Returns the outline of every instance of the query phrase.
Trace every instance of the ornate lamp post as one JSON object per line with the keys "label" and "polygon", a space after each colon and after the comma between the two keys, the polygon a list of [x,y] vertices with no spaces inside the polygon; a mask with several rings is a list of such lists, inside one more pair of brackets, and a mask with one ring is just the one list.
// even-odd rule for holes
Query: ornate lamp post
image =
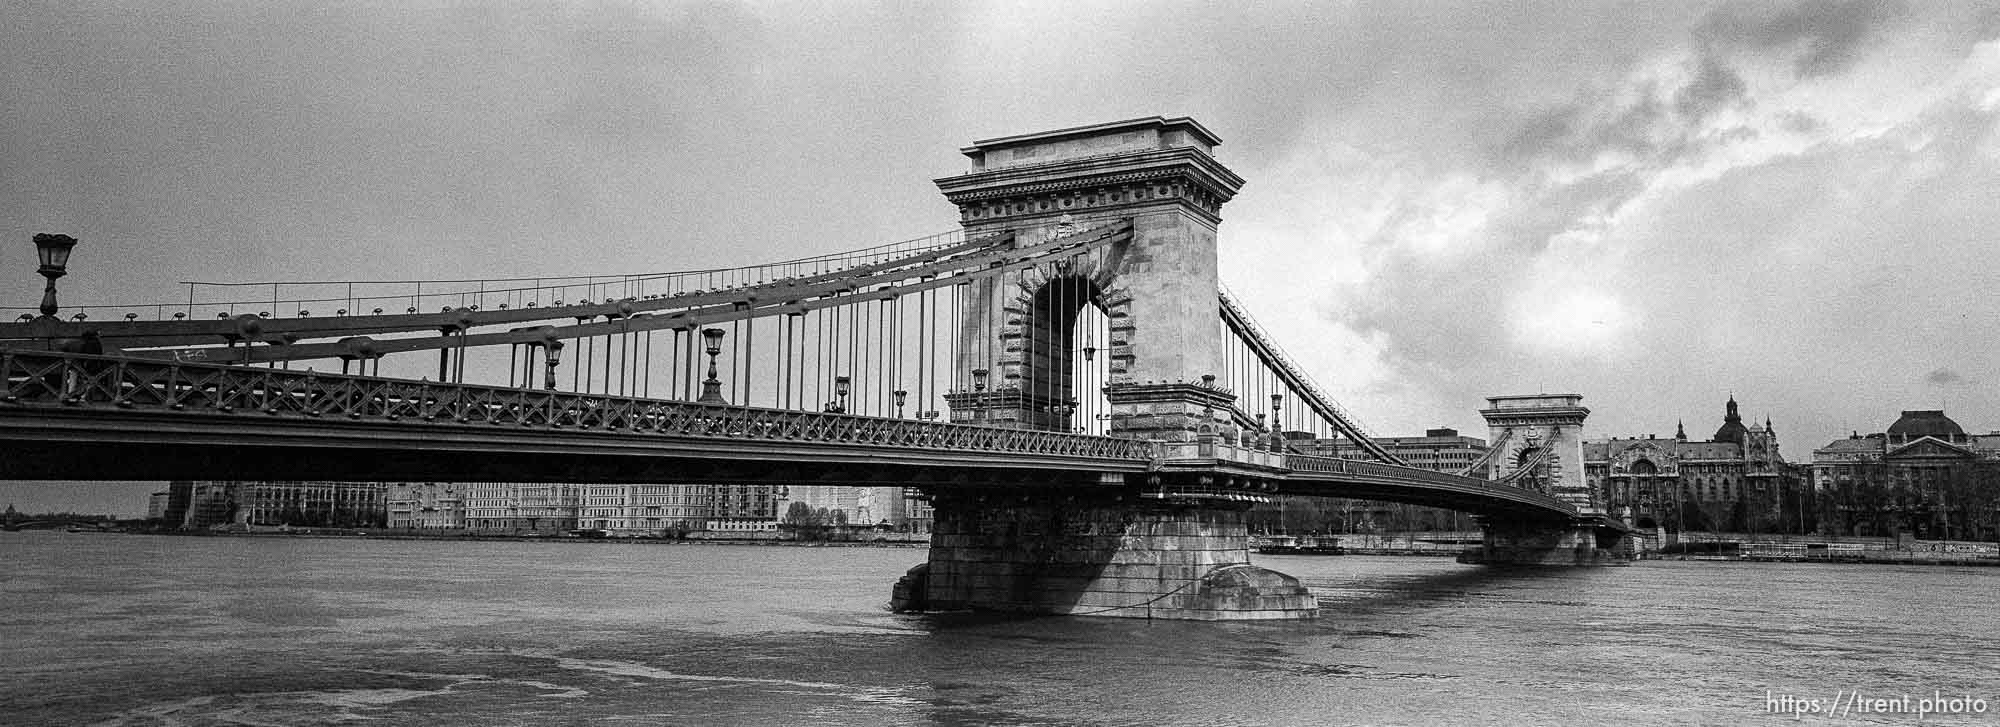
{"label": "ornate lamp post", "polygon": [[59,309],[55,281],[66,274],[67,261],[73,248],[77,242],[75,238],[65,235],[44,233],[35,235],[33,240],[37,250],[39,262],[38,273],[47,279],[44,296],[40,304],[40,311],[43,317],[54,318]]}
{"label": "ornate lamp post", "polygon": [[702,330],[702,335],[705,341],[705,350],[709,358],[707,377],[702,384],[702,392],[696,402],[707,404],[729,404],[721,393],[717,357],[721,350],[721,342],[726,332],[719,328],[707,328]]}
{"label": "ornate lamp post", "polygon": [[989,371],[984,368],[978,368],[971,371],[973,379],[975,391],[983,392],[986,388]]}
{"label": "ornate lamp post", "polygon": [[1280,414],[1283,398],[1283,394],[1271,394],[1271,414],[1272,430],[1271,445],[1273,451],[1282,451],[1284,447],[1284,437]]}
{"label": "ornate lamp post", "polygon": [[831,409],[831,413],[847,413],[846,405],[847,399],[851,392],[851,378],[846,375],[836,375],[835,380],[835,392],[838,398],[837,402]]}
{"label": "ornate lamp post", "polygon": [[559,340],[549,340],[544,343],[544,348],[546,352],[544,389],[551,391],[557,390],[556,373],[559,364],[564,343]]}
{"label": "ornate lamp post", "polygon": [[904,418],[904,409],[908,392],[902,389],[898,389],[892,392],[896,409],[896,415],[898,419]]}

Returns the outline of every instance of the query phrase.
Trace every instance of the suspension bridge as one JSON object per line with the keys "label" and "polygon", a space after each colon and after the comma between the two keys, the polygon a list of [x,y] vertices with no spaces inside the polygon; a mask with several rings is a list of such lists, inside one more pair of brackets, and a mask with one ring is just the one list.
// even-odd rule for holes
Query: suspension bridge
{"label": "suspension bridge", "polygon": [[[1219,212],[1243,182],[1212,156],[1218,138],[1191,119],[1157,117],[982,141],[963,150],[973,168],[935,183],[962,216],[958,231],[853,251],[734,268],[566,278],[379,281],[186,282],[184,299],[58,312],[53,291],[72,240],[43,240],[49,291],[39,312],[0,326],[0,476],[17,479],[320,479],[366,481],[675,482],[896,485],[918,488],[937,510],[930,558],[896,587],[899,605],[1159,618],[1301,618],[1318,612],[1296,579],[1248,564],[1244,510],[1277,495],[1353,497],[1446,507],[1479,515],[1488,537],[1477,557],[1489,562],[1579,565],[1617,562],[1624,526],[1605,517],[1582,482],[1581,425],[1588,412],[1574,395],[1492,398],[1483,413],[1493,433],[1493,456],[1458,474],[1411,468],[1378,446],[1218,283]],[[1295,441],[1350,439],[1369,460],[1305,455]]]}

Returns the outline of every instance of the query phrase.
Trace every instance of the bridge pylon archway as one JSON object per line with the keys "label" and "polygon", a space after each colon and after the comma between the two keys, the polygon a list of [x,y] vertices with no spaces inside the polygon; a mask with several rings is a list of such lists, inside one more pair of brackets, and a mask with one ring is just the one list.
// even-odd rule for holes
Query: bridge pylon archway
{"label": "bridge pylon archway", "polygon": [[1065,419],[1050,412],[1068,404],[1061,392],[1072,361],[1051,338],[1067,330],[1082,302],[1098,307],[1109,320],[1108,377],[1103,394],[1108,400],[1110,433],[1163,441],[1193,441],[1206,411],[1210,417],[1234,396],[1199,385],[1202,376],[1219,373],[1224,365],[1218,305],[1217,236],[1221,208],[1244,182],[1212,156],[1218,138],[1192,119],[1155,117],[986,140],[961,150],[973,163],[969,173],[935,180],[947,199],[958,207],[968,237],[1012,231],[1017,246],[1028,246],[1110,225],[1131,225],[1130,241],[972,283],[961,323],[956,367],[968,383],[950,400],[956,421],[1036,429],[1061,429]]}

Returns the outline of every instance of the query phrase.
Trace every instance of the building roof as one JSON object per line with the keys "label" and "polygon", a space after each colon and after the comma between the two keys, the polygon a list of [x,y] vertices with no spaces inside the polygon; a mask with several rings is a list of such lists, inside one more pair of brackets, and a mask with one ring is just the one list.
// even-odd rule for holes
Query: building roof
{"label": "building roof", "polygon": [[1950,442],[1965,435],[1964,431],[1957,423],[1945,415],[1942,410],[1907,410],[1901,412],[1901,417],[1889,427],[1886,433],[1890,435],[1912,439],[1928,436],[1938,437]]}
{"label": "building roof", "polygon": [[1974,456],[1973,448],[1961,444],[1957,444],[1934,437],[1923,437],[1896,447],[1885,453],[1892,458],[1935,457],[1940,456],[1952,458],[1961,458]]}
{"label": "building roof", "polygon": [[1745,442],[1748,429],[1742,424],[1737,403],[1731,395],[1726,404],[1726,411],[1724,424],[1719,427],[1711,440],[1717,442],[1727,442],[1741,444]]}
{"label": "building roof", "polygon": [[1677,439],[1649,438],[1633,438],[1587,441],[1583,443],[1585,461],[1607,460],[1616,455],[1636,447],[1651,446],[1671,455],[1678,460],[1717,460],[1740,459],[1744,456],[1742,446],[1733,442],[1690,442]]}
{"label": "building roof", "polygon": [[1884,450],[1884,442],[1880,437],[1852,437],[1835,440],[1815,451],[1834,452],[1880,452]]}

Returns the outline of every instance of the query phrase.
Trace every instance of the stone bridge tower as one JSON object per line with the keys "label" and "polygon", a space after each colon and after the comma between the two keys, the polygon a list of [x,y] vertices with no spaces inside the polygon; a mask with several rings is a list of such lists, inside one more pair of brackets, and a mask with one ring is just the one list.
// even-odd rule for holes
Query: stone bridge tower
{"label": "stone bridge tower", "polygon": [[1186,441],[1194,438],[1204,406],[1221,410],[1234,397],[1199,385],[1202,376],[1223,371],[1218,299],[1217,234],[1221,208],[1244,182],[1212,156],[1219,139],[1192,119],[1153,117],[986,140],[961,150],[973,164],[969,173],[935,180],[947,199],[958,207],[968,237],[1013,231],[1017,247],[1039,244],[1055,237],[1131,220],[1132,240],[1059,262],[973,283],[961,326],[958,371],[987,370],[985,388],[950,397],[954,418],[962,422],[1069,431],[1070,423],[1059,405],[1068,397],[1096,392],[1070,392],[1068,337],[1083,305],[1098,305],[1110,320],[1108,399],[1113,433],[1157,440]]}
{"label": "stone bridge tower", "polygon": [[1460,561],[1515,565],[1622,565],[1632,558],[1632,542],[1625,536],[1630,529],[1607,517],[1586,483],[1583,456],[1583,424],[1590,411],[1581,405],[1580,394],[1541,394],[1491,397],[1480,412],[1489,424],[1489,440],[1497,450],[1488,465],[1487,479],[1501,479],[1525,467],[1531,468],[1514,485],[1534,489],[1569,503],[1578,513],[1565,521],[1538,522],[1481,518],[1482,544],[1479,550],[1461,556]]}
{"label": "stone bridge tower", "polygon": [[1583,454],[1583,424],[1590,411],[1581,405],[1581,396],[1576,394],[1539,394],[1488,397],[1488,407],[1479,411],[1489,426],[1489,442],[1501,450],[1490,459],[1487,479],[1501,479],[1524,465],[1534,464],[1537,470],[1523,476],[1522,485],[1534,488],[1568,502],[1584,514],[1602,514],[1586,484]]}
{"label": "stone bridge tower", "polygon": [[[1102,308],[1109,322],[1109,424],[1113,435],[1173,442],[1195,441],[1205,417],[1224,420],[1234,395],[1200,382],[1224,369],[1216,251],[1219,212],[1243,181],[1212,157],[1218,138],[1192,119],[1154,117],[981,141],[962,150],[973,166],[968,173],[935,181],[958,209],[969,237],[1011,232],[1018,248],[1129,222],[1132,237],[1059,261],[970,284],[960,330],[958,373],[983,372],[973,389],[948,394],[954,422],[1058,431],[1071,430],[1067,399],[1095,392],[1071,392],[1070,338],[1085,304]],[[1140,618],[1205,619],[1313,618],[1318,602],[1296,579],[1249,564],[1245,511],[1260,495],[1244,494],[1242,479],[1184,472],[1108,477],[1090,485],[1013,482],[931,488],[935,524],[929,558],[896,586],[898,609],[977,609]]]}

